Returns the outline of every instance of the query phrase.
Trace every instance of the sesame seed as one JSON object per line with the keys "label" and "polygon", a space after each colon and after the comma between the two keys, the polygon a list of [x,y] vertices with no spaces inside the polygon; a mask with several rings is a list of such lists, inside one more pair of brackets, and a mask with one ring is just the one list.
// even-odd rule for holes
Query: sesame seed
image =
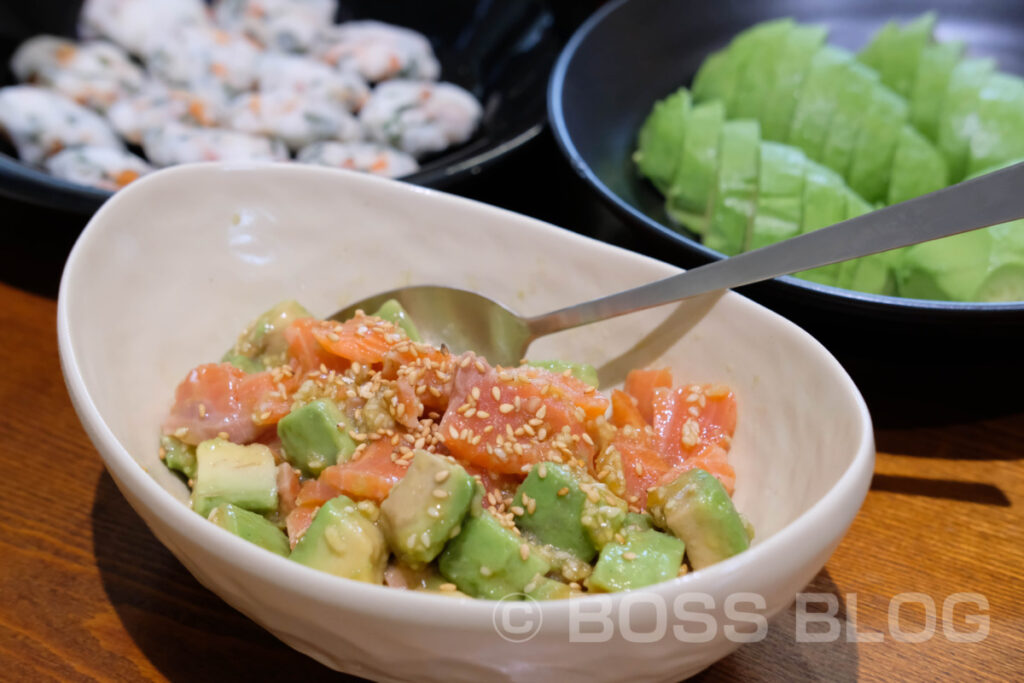
{"label": "sesame seed", "polygon": [[600,499],[598,491],[594,488],[587,488],[586,493],[587,497],[591,503],[598,503]]}
{"label": "sesame seed", "polygon": [[448,479],[450,474],[450,470],[440,470],[435,474],[434,479],[436,483],[441,483]]}
{"label": "sesame seed", "polygon": [[519,548],[520,556],[524,562],[528,560],[530,555],[530,546],[526,543],[522,543]]}
{"label": "sesame seed", "polygon": [[486,367],[483,363],[483,362],[479,360],[480,359],[476,360],[475,365],[476,369],[481,373],[485,373],[486,371]]}
{"label": "sesame seed", "polygon": [[526,503],[526,509],[529,514],[534,514],[536,510],[536,499],[530,498],[527,502],[525,494],[524,496],[524,500]]}
{"label": "sesame seed", "polygon": [[690,406],[688,409],[688,413],[694,417],[699,417],[700,413],[699,407],[695,406]]}
{"label": "sesame seed", "polygon": [[543,479],[547,477],[547,471],[546,464],[542,462],[538,468],[538,478]]}
{"label": "sesame seed", "polygon": [[485,577],[488,577],[492,575],[492,572],[490,568],[484,565],[482,565],[479,570],[480,574]]}
{"label": "sesame seed", "polygon": [[510,413],[514,410],[514,406],[508,403],[504,403],[499,406],[499,411],[504,414]]}
{"label": "sesame seed", "polygon": [[479,400],[481,394],[480,393],[479,387],[475,386],[471,389],[471,394],[473,398]]}
{"label": "sesame seed", "polygon": [[622,553],[622,558],[628,561],[630,561],[635,560],[637,556],[634,552],[629,551]]}
{"label": "sesame seed", "polygon": [[639,476],[643,476],[644,472],[644,468],[642,463],[639,460],[634,462],[634,469],[635,473]]}
{"label": "sesame seed", "polygon": [[206,409],[205,404],[201,403],[198,406],[198,413],[200,418],[205,418],[207,413]]}
{"label": "sesame seed", "polygon": [[517,516],[523,516],[525,513],[525,509],[520,506],[512,506],[510,509],[511,512]]}
{"label": "sesame seed", "polygon": [[475,413],[477,412],[475,408],[469,408],[469,409],[465,411],[465,417],[470,418],[474,417]]}
{"label": "sesame seed", "polygon": [[543,419],[546,414],[546,410],[547,406],[542,404],[536,412],[536,418]]}
{"label": "sesame seed", "polygon": [[440,499],[444,499],[448,497],[448,493],[444,490],[439,488],[435,488],[432,493],[433,497]]}
{"label": "sesame seed", "polygon": [[[225,440],[229,440],[229,435],[227,431],[222,431],[218,433],[218,438]],[[185,434],[187,434],[187,428],[185,428]]]}
{"label": "sesame seed", "polygon": [[481,410],[477,410],[476,412],[476,416],[480,419],[487,419],[491,416],[490,415],[487,411]]}
{"label": "sesame seed", "polygon": [[594,442],[592,438],[586,433],[585,432],[582,436],[582,440],[588,444],[589,445],[593,446]]}
{"label": "sesame seed", "polygon": [[459,432],[455,427],[450,425],[449,428],[449,435],[450,435],[452,439],[458,439],[459,437]]}
{"label": "sesame seed", "polygon": [[496,386],[491,387],[491,394],[495,401],[501,401],[501,390]]}
{"label": "sesame seed", "polygon": [[182,439],[188,435],[188,427],[180,427],[173,432],[173,435],[177,438]]}
{"label": "sesame seed", "polygon": [[439,589],[443,592],[454,592],[457,590],[457,586],[455,584],[446,582],[439,585]]}
{"label": "sesame seed", "polygon": [[568,494],[569,490],[568,486],[564,486],[558,490],[556,495],[559,497],[563,497]]}

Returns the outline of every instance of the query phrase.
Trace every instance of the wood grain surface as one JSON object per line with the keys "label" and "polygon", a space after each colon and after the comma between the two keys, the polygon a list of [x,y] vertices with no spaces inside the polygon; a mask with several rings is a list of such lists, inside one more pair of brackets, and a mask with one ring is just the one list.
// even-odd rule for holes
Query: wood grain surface
{"label": "wood grain surface", "polygon": [[[0,679],[7,681],[70,680],[147,680],[202,681],[293,679],[306,680],[336,679],[340,676],[282,644],[198,584],[149,531],[118,492],[77,420],[60,375],[55,336],[55,301],[0,284],[0,442],[4,516],[0,538]],[[772,621],[766,639],[746,646],[700,675],[702,681],[903,680],[1020,680],[1024,672],[1024,462],[1024,414],[929,428],[878,431],[878,469],[865,505],[836,553],[806,591],[836,596],[839,617],[855,620],[859,638],[882,638],[882,642],[852,642],[846,625],[833,642],[799,642],[796,606]],[[934,636],[923,642],[898,642],[889,626],[892,598],[906,592],[923,594],[935,602]],[[928,629],[924,606],[908,602],[899,610],[897,626],[905,635]],[[949,595],[963,592],[983,595],[988,605],[961,604],[944,623],[942,606]],[[978,643],[952,642],[943,626],[954,636],[978,630],[977,617],[987,619],[988,635]],[[825,623],[807,630],[824,633]]]}

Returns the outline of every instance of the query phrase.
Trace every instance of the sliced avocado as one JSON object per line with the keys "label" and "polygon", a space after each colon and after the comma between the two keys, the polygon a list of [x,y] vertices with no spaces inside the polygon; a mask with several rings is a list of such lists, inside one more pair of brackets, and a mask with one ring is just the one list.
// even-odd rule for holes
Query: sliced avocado
{"label": "sliced avocado", "polygon": [[276,305],[256,318],[242,333],[232,348],[224,357],[224,362],[230,362],[248,372],[252,371],[242,366],[238,357],[245,357],[258,361],[263,367],[273,367],[285,363],[287,358],[287,341],[285,331],[292,321],[301,318],[312,317],[311,313],[300,304],[293,300],[287,300]]}
{"label": "sliced avocado", "polygon": [[606,545],[602,550],[593,572],[587,580],[587,587],[593,591],[610,592],[634,589],[655,584],[678,576],[686,547],[685,543],[677,537],[652,529],[632,533],[625,538],[625,543],[614,542]]}
{"label": "sliced avocado", "polygon": [[421,338],[417,327],[401,304],[396,299],[389,299],[381,305],[374,315],[390,322],[401,328],[412,341],[420,342]]}
{"label": "sliced avocado", "polygon": [[1007,263],[996,268],[987,273],[972,300],[983,302],[1015,302],[1024,301],[1024,261],[1017,263]]}
{"label": "sliced avocado", "polygon": [[986,277],[991,260],[993,242],[990,230],[977,230],[915,245],[904,250],[901,267],[897,273],[899,296],[922,299],[962,301],[970,301],[979,290]]}
{"label": "sliced avocado", "polygon": [[331,399],[321,399],[296,408],[278,422],[277,429],[287,460],[307,476],[317,476],[327,467],[350,459],[357,445],[348,432],[353,428],[352,421],[342,413]]}
{"label": "sliced avocado", "polygon": [[803,208],[803,192],[805,155],[799,148],[780,143],[766,141],[761,143],[758,203],[747,250],[756,249],[800,234]]}
{"label": "sliced avocado", "polygon": [[747,241],[756,207],[760,143],[759,125],[756,121],[744,120],[726,121],[722,127],[719,152],[720,165],[714,207],[705,239],[706,246],[728,255],[740,253]]}
{"label": "sliced avocado", "polygon": [[272,451],[263,444],[239,445],[220,438],[201,442],[196,449],[197,464],[191,498],[191,506],[200,515],[207,517],[212,509],[223,503],[230,503],[254,512],[264,513],[276,510],[278,505],[276,465]]}
{"label": "sliced avocado", "polygon": [[760,117],[764,139],[783,142],[788,136],[793,115],[804,80],[811,66],[811,61],[825,42],[827,31],[824,27],[812,25],[796,25],[791,30],[773,68],[773,85],[770,96]]}
{"label": "sliced avocado", "polygon": [[224,503],[214,508],[209,515],[209,520],[215,524],[246,540],[274,553],[286,557],[291,553],[288,538],[279,528],[262,516],[229,503]]}
{"label": "sliced avocado", "polygon": [[856,259],[857,267],[847,288],[858,291],[875,294],[893,296],[897,295],[897,285],[893,264],[898,262],[901,257],[897,253],[885,252]]}
{"label": "sliced avocado", "polygon": [[869,106],[874,89],[878,87],[879,79],[877,73],[857,61],[850,61],[845,67],[845,71],[840,79],[835,108],[819,159],[820,163],[832,169],[845,178],[850,170],[857,142],[864,119],[864,115]]}
{"label": "sliced avocado", "polygon": [[1024,155],[1024,81],[1019,76],[997,72],[989,75],[980,91],[976,113],[976,128],[970,138],[969,159],[967,169],[968,174],[973,174],[1005,161]]}
{"label": "sliced avocado", "polygon": [[[802,224],[801,233],[807,233],[845,220],[847,211],[847,189],[841,177],[832,170],[808,160],[805,166]],[[822,284],[836,286],[838,282],[841,264],[832,264],[795,274],[799,277]]]}
{"label": "sliced avocado", "polygon": [[250,374],[264,371],[266,368],[261,360],[257,358],[251,358],[237,353],[232,349],[225,353],[221,359],[221,362],[230,364],[246,373]]}
{"label": "sliced avocado", "polygon": [[798,96],[797,103],[786,139],[782,140],[801,148],[812,161],[820,159],[825,142],[838,101],[840,86],[848,70],[848,64],[854,60],[852,54],[839,48],[825,46],[815,55]]}
{"label": "sliced avocado", "polygon": [[927,12],[902,27],[891,21],[878,31],[870,42],[858,55],[858,60],[877,71],[880,75],[883,82],[896,93],[906,98],[910,98],[914,91],[921,56],[926,47],[931,41],[936,20],[935,12]]}
{"label": "sliced avocado", "polygon": [[942,105],[938,128],[937,146],[947,160],[950,183],[960,182],[967,172],[972,137],[978,128],[978,114],[981,90],[995,67],[994,59],[986,58],[970,58],[960,61],[952,71]]}
{"label": "sliced avocado", "polygon": [[388,557],[388,548],[382,532],[361,513],[354,502],[342,494],[330,500],[318,509],[309,527],[297,543],[290,556],[295,562],[338,576],[368,583],[382,584]]}
{"label": "sliced avocado", "polygon": [[625,522],[628,509],[626,502],[614,494],[606,484],[594,480],[580,485],[586,495],[583,505],[583,513],[580,520],[595,548],[599,550],[612,541],[619,532]]}
{"label": "sliced avocado", "polygon": [[642,175],[648,178],[663,194],[667,192],[674,177],[683,147],[688,117],[691,107],[691,95],[685,88],[681,88],[656,104],[639,131],[638,148],[634,154],[633,159]]}
{"label": "sliced avocado", "polygon": [[561,374],[567,371],[575,378],[595,388],[598,388],[598,380],[596,368],[589,364],[558,360],[544,360],[542,361],[529,361],[527,364],[531,366],[541,368],[557,374]]}
{"label": "sliced avocado", "polygon": [[893,160],[902,129],[908,116],[906,101],[879,83],[874,89],[869,107],[864,113],[864,120],[858,137],[849,171],[846,177],[849,187],[869,202],[883,201],[887,198]]}
{"label": "sliced avocado", "polygon": [[631,512],[627,513],[622,526],[619,532],[627,535],[635,532],[647,530],[653,528],[653,520],[649,514],[645,513]]}
{"label": "sliced avocado", "polygon": [[475,490],[474,481],[464,468],[447,458],[422,450],[417,450],[405,475],[393,488],[381,505],[381,526],[390,547],[401,560],[413,566],[429,563],[438,555],[468,513]]}
{"label": "sliced avocado", "polygon": [[724,104],[730,102],[736,87],[739,71],[739,64],[728,47],[708,56],[702,63],[695,75],[692,86],[692,94],[695,102],[720,101]]}
{"label": "sliced avocado", "polygon": [[948,171],[946,161],[935,147],[914,128],[909,125],[904,125],[901,130],[892,164],[889,186],[888,204],[896,204],[944,188],[948,183]]}
{"label": "sliced avocado", "polygon": [[561,581],[541,576],[539,576],[524,587],[524,593],[529,597],[536,600],[553,600],[570,598],[573,594],[573,592],[569,585]]}
{"label": "sliced avocado", "polygon": [[164,435],[160,438],[161,458],[166,466],[170,469],[181,473],[189,480],[195,479],[196,473],[196,462],[195,447],[189,445],[172,436]]}
{"label": "sliced avocado", "polygon": [[526,553],[521,549],[526,542],[510,530],[503,527],[490,512],[485,511],[479,517],[467,516],[459,534],[448,543],[438,560],[438,566],[442,575],[464,592],[472,596],[498,600],[509,595],[522,592],[525,586],[538,576],[546,574],[551,565],[535,552]]}
{"label": "sliced avocado", "polygon": [[687,559],[695,570],[717,563],[749,548],[749,537],[743,520],[736,510],[726,491],[715,477],[700,468],[694,468],[686,471],[669,484],[660,487],[648,493],[648,506],[656,525],[669,531],[685,543]]}
{"label": "sliced avocado", "polygon": [[587,496],[582,489],[579,477],[567,466],[555,463],[545,463],[533,467],[517,490],[513,503],[514,512],[522,510],[515,517],[516,526],[541,543],[548,544],[567,551],[588,563],[598,552],[581,520]]}
{"label": "sliced avocado", "polygon": [[795,22],[789,18],[780,18],[759,23],[737,36],[730,46],[730,50],[738,61],[738,78],[736,88],[727,104],[730,118],[746,118],[759,119],[770,97],[774,82],[774,66]]}
{"label": "sliced avocado", "polygon": [[694,106],[687,121],[688,126],[681,159],[667,196],[666,211],[677,221],[697,234],[705,234],[708,217],[716,188],[719,161],[718,156],[718,144],[725,118],[725,106],[720,100],[713,100]]}
{"label": "sliced avocado", "polygon": [[919,63],[917,77],[913,93],[910,99],[910,113],[911,123],[927,138],[934,143],[938,141],[938,130],[944,99],[952,72],[961,59],[964,51],[963,41],[928,44],[922,51]]}

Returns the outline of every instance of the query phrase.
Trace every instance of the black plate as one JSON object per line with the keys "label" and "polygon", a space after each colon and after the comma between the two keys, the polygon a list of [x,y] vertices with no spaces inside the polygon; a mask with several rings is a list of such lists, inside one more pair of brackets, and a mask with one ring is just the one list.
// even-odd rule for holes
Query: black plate
{"label": "black plate", "polygon": [[[938,11],[938,37],[965,39],[972,54],[995,56],[1002,70],[1024,74],[1024,4],[990,0],[919,2],[780,0],[701,2],[694,0],[617,0],[602,7],[575,32],[556,63],[548,89],[549,116],[557,142],[579,176],[627,223],[654,236],[663,248],[654,255],[688,268],[723,256],[670,229],[660,194],[638,176],[631,159],[637,132],[653,103],[688,82],[707,55],[727,44],[738,32],[762,20],[786,16],[829,26],[831,43],[858,50],[887,19],[908,20],[929,9]],[[871,376],[874,386],[861,385],[872,398],[915,399],[941,385],[973,387],[1024,375],[1020,358],[1024,340],[1024,302],[997,304],[927,301],[865,294],[786,277],[740,290],[803,325],[834,351],[857,378]],[[878,381],[884,367],[892,369],[891,382]]]}
{"label": "black plate", "polygon": [[[417,1],[344,0],[339,19],[373,18],[417,29],[431,40],[442,66],[442,79],[460,84],[475,94],[484,105],[484,117],[479,132],[465,145],[425,161],[418,172],[403,179],[410,182],[435,188],[446,187],[461,179],[476,174],[533,139],[542,130],[545,120],[544,94],[548,73],[560,49],[552,16],[542,2],[531,0],[453,0],[438,4]],[[14,82],[8,68],[10,54],[26,38],[42,33],[73,36],[81,1],[41,0],[3,0],[0,4],[0,86]],[[112,193],[64,181],[21,163],[11,154],[0,153],[0,194],[19,200],[72,211],[92,213]]]}

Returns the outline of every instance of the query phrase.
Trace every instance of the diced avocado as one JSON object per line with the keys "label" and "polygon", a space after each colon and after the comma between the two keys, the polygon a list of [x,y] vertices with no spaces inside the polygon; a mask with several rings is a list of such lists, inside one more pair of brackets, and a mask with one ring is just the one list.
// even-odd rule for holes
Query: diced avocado
{"label": "diced avocado", "polygon": [[417,327],[401,304],[396,299],[389,299],[381,305],[373,315],[393,323],[402,329],[410,339],[416,342],[420,342],[421,338]]}
{"label": "diced avocado", "polygon": [[811,66],[800,91],[786,140],[790,144],[800,147],[810,159],[817,160],[821,158],[821,154],[837,103],[840,86],[847,71],[847,66],[853,59],[852,54],[844,50],[826,45],[820,49],[811,62]]}
{"label": "diced avocado", "polygon": [[832,169],[845,178],[850,169],[865,113],[869,106],[874,89],[878,87],[879,79],[877,73],[857,61],[850,61],[841,77],[834,111],[819,159],[820,163]]}
{"label": "diced avocado", "polygon": [[308,476],[316,476],[327,467],[348,460],[355,451],[356,445],[348,432],[353,428],[351,421],[330,399],[319,399],[293,410],[279,421],[277,431],[282,443],[285,456],[291,464]]}
{"label": "diced avocado", "polygon": [[521,509],[523,514],[517,514],[515,518],[516,526],[533,537],[540,543],[547,544],[563,549],[588,563],[598,552],[581,520],[587,496],[582,489],[578,476],[567,466],[555,463],[544,463],[533,467],[517,490],[513,503],[513,508]]}
{"label": "diced avocado", "polygon": [[783,141],[787,139],[793,115],[804,80],[811,66],[811,61],[825,42],[827,32],[824,27],[812,25],[797,25],[792,28],[774,66],[773,89],[761,115],[762,131],[766,140]]}
{"label": "diced avocado", "polygon": [[390,547],[400,559],[413,566],[431,562],[440,552],[461,523],[469,510],[475,490],[473,478],[461,466],[445,457],[418,449],[402,480],[396,483],[381,505],[381,526]]}
{"label": "diced avocado", "polygon": [[910,115],[912,124],[928,139],[934,143],[938,141],[938,128],[945,95],[952,72],[962,57],[964,50],[963,41],[927,44],[920,55],[917,77],[913,93],[910,99]]}
{"label": "diced avocado", "polygon": [[265,367],[271,367],[283,364],[287,358],[287,341],[285,337],[285,331],[292,321],[300,318],[313,317],[311,313],[300,304],[291,299],[278,304],[255,319],[240,336],[233,347],[224,357],[224,362],[231,362],[247,372],[251,371],[239,365],[238,356],[245,357],[258,361]]}
{"label": "diced avocado", "polygon": [[663,194],[667,192],[675,174],[676,167],[680,158],[685,136],[687,120],[691,106],[690,93],[684,88],[680,89],[657,103],[639,131],[638,146],[633,158],[641,173],[651,181]]}
{"label": "diced avocado", "polygon": [[[809,161],[805,166],[804,195],[801,233],[807,233],[845,220],[847,211],[846,202],[847,189],[842,180],[833,170]],[[799,277],[822,284],[834,286],[838,283],[840,264],[832,264],[795,274]]]}
{"label": "diced avocado", "polygon": [[563,582],[545,577],[539,576],[524,587],[524,593],[529,597],[535,600],[547,600],[568,599],[574,594],[569,585]]}
{"label": "diced avocado", "polygon": [[538,576],[546,574],[551,566],[536,553],[524,553],[522,547],[525,541],[510,530],[503,527],[490,512],[485,512],[478,517],[467,517],[459,534],[449,542],[439,557],[438,564],[441,574],[464,592],[474,597],[498,599],[523,591],[524,587]]}
{"label": "diced avocado", "polygon": [[1015,302],[1024,301],[1024,261],[1017,263],[1008,263],[1000,266],[988,272],[971,300],[985,302]]}
{"label": "diced avocado", "polygon": [[389,555],[387,544],[381,531],[361,513],[354,502],[342,494],[330,500],[320,507],[307,531],[301,537],[290,555],[291,559],[307,566],[339,576],[369,583],[381,584]]}
{"label": "diced avocado", "polygon": [[769,99],[774,82],[774,65],[795,23],[789,17],[762,22],[741,33],[733,42],[729,48],[738,62],[739,75],[736,88],[728,104],[729,118],[760,118]]}
{"label": "diced avocado", "polygon": [[643,513],[630,512],[626,514],[620,533],[627,535],[637,532],[647,530],[653,528],[653,520],[649,514]]}
{"label": "diced avocado", "polygon": [[936,20],[935,12],[927,12],[902,27],[891,21],[880,29],[858,56],[859,61],[876,70],[880,75],[883,82],[896,93],[908,99],[913,93],[922,53],[931,40]]}
{"label": "diced avocado", "polygon": [[212,509],[223,503],[230,503],[251,511],[262,513],[274,511],[278,505],[276,465],[272,451],[263,444],[239,445],[220,438],[201,442],[196,449],[197,464],[191,499],[192,509],[206,518]]}
{"label": "diced avocado", "polygon": [[803,194],[805,154],[798,148],[784,144],[766,141],[761,143],[758,203],[747,250],[756,249],[800,234],[803,208]]}
{"label": "diced avocado", "polygon": [[947,166],[945,160],[935,147],[910,125],[904,125],[901,130],[892,165],[888,196],[888,204],[895,204],[947,187]]}
{"label": "diced avocado", "polygon": [[967,173],[971,174],[984,170],[1002,162],[1024,155],[1024,80],[1015,75],[999,73],[989,75],[980,91],[976,119],[977,128],[970,137],[970,147]]}
{"label": "diced avocado", "polygon": [[690,565],[695,569],[700,569],[733,556],[749,547],[749,539],[746,527],[723,486],[714,476],[699,468],[694,468],[686,471],[669,484],[660,487],[648,493],[648,508],[657,525],[669,531],[684,542]]}
{"label": "diced avocado", "polygon": [[583,505],[583,513],[580,520],[590,540],[596,549],[600,550],[615,539],[615,535],[619,533],[626,519],[628,508],[626,502],[614,494],[606,484],[599,482],[594,481],[581,484],[581,488],[586,495]]}
{"label": "diced avocado", "polygon": [[938,300],[970,301],[979,289],[986,276],[991,261],[992,237],[990,230],[976,230],[911,246],[903,252],[902,265],[897,274],[899,295],[903,297]]}
{"label": "diced avocado", "polygon": [[687,124],[687,132],[680,161],[674,179],[667,195],[666,210],[674,219],[697,234],[705,234],[708,217],[716,188],[719,160],[719,139],[725,119],[725,107],[721,101],[714,100],[693,106]]}
{"label": "diced avocado", "polygon": [[736,120],[723,123],[719,144],[719,155],[720,163],[714,207],[705,238],[705,245],[728,255],[740,253],[746,244],[755,213],[757,196],[757,177],[759,169],[760,135],[758,122],[748,120]]}
{"label": "diced avocado", "polygon": [[626,536],[625,543],[612,542],[606,545],[602,550],[593,572],[587,580],[589,590],[609,592],[635,589],[661,582],[678,576],[686,546],[679,538],[650,528]]}
{"label": "diced avocado", "polygon": [[266,368],[262,362],[256,358],[251,358],[237,353],[232,349],[225,353],[221,360],[224,363],[229,363],[244,372],[250,374],[264,371]]}
{"label": "diced avocado", "polygon": [[849,186],[868,202],[884,201],[887,197],[893,160],[901,132],[908,115],[906,101],[879,83],[874,89],[870,104],[864,114],[864,120],[858,137],[849,171],[846,176]]}
{"label": "diced avocado", "polygon": [[971,138],[977,129],[980,92],[996,65],[991,58],[968,58],[959,62],[953,70],[950,77],[939,118],[937,145],[948,163],[950,182],[959,182],[966,174],[970,152]]}
{"label": "diced avocado", "polygon": [[736,88],[739,72],[739,65],[733,53],[728,47],[710,55],[703,61],[694,78],[692,86],[692,94],[695,102],[720,101],[724,104],[729,103]]}
{"label": "diced avocado", "polygon": [[557,374],[561,374],[567,371],[575,378],[595,388],[598,388],[598,379],[596,369],[590,364],[558,360],[543,360],[541,361],[530,361],[526,364],[530,366],[541,368]]}
{"label": "diced avocado", "polygon": [[196,461],[195,448],[172,436],[164,435],[160,438],[161,458],[166,466],[171,470],[180,472],[189,480],[195,479],[196,473]]}
{"label": "diced avocado", "polygon": [[896,253],[887,252],[863,257],[855,260],[856,268],[848,288],[863,292],[893,296],[897,294],[896,278],[892,264],[900,258]]}
{"label": "diced avocado", "polygon": [[209,520],[215,524],[244,539],[276,554],[287,557],[291,553],[288,538],[279,528],[262,516],[229,503],[224,503],[214,508],[209,515]]}

